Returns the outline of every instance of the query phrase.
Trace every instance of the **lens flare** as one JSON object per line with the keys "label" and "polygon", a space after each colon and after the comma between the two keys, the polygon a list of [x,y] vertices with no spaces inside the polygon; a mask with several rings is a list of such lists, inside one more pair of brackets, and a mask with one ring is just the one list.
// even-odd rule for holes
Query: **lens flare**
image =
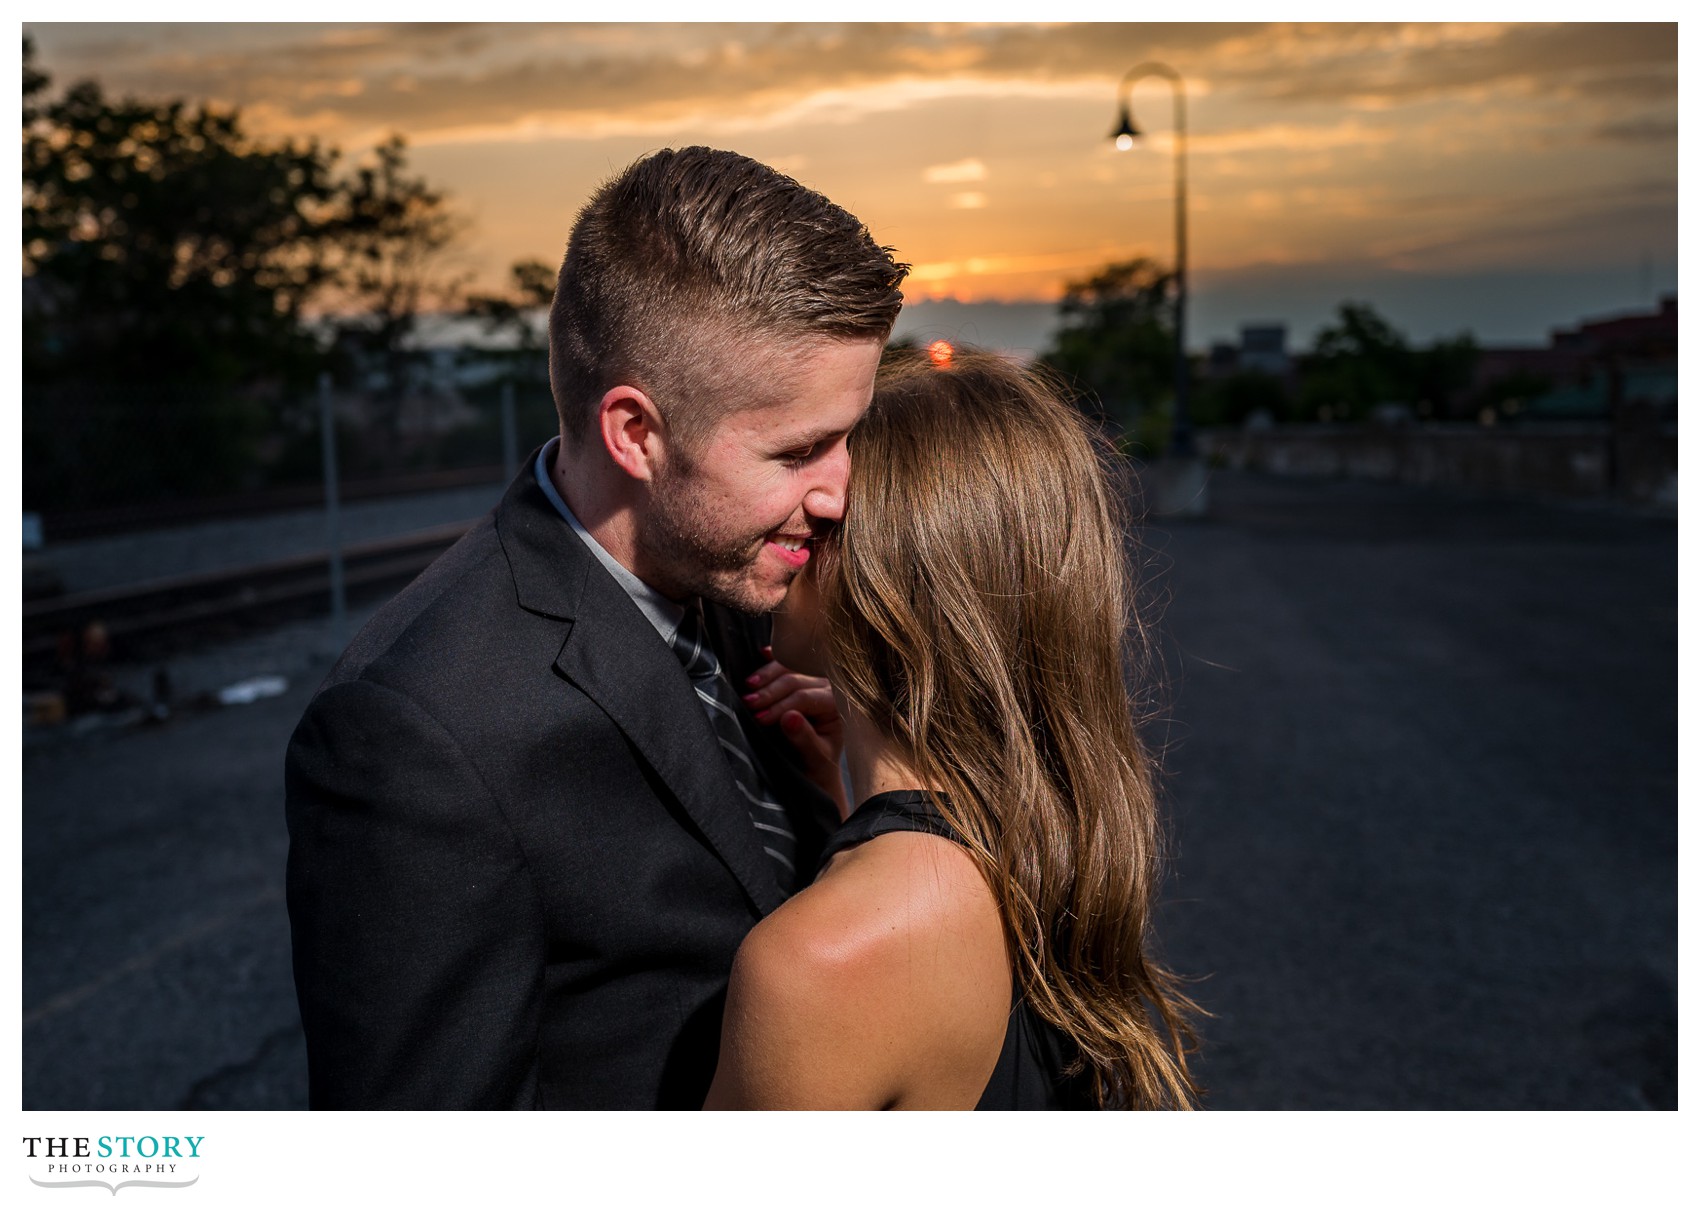
{"label": "lens flare", "polygon": [[928,345],[928,355],[933,365],[941,368],[948,367],[951,363],[954,353],[954,347],[945,340],[936,340]]}

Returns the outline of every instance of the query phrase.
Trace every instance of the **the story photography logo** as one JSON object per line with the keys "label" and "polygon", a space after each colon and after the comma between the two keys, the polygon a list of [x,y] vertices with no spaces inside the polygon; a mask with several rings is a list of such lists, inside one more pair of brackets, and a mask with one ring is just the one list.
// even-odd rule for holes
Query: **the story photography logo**
{"label": "the story photography logo", "polygon": [[30,1182],[40,1189],[103,1188],[115,1196],[125,1188],[188,1188],[198,1181],[206,1136],[168,1133],[146,1134],[58,1135],[24,1135],[20,1146]]}

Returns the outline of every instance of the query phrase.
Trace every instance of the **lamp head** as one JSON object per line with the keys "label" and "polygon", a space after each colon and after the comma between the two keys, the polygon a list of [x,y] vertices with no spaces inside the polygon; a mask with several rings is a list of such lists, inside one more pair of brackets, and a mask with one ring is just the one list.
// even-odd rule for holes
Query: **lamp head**
{"label": "lamp head", "polygon": [[1129,150],[1142,132],[1134,124],[1129,106],[1125,102],[1121,105],[1118,126],[1109,134],[1115,143],[1117,149],[1122,151]]}

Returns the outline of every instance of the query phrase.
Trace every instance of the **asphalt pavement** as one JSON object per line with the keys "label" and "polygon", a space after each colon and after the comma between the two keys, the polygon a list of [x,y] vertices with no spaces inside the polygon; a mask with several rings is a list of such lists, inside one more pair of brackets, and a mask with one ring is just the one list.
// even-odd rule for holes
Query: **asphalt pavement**
{"label": "asphalt pavement", "polygon": [[[1169,711],[1153,735],[1165,745],[1174,863],[1159,926],[1170,966],[1199,978],[1192,992],[1211,1012],[1197,1066],[1215,1108],[1626,1108],[1674,1106],[1676,993],[1676,529],[1674,520],[1605,508],[1493,501],[1388,485],[1283,480],[1217,473],[1209,519],[1154,523],[1145,536],[1163,611]],[[338,646],[321,620],[178,657],[172,676],[185,695],[257,673],[286,677],[287,692],[243,707],[185,710],[159,725],[35,734],[23,754],[23,1106],[27,1108],[290,1108],[305,1105],[304,1051],[292,992],[283,897],[282,753],[290,731]]]}
{"label": "asphalt pavement", "polygon": [[1211,1012],[1199,1065],[1213,1108],[1674,1108],[1676,1095],[1677,705],[1676,522],[1607,508],[1479,500],[1390,485],[1217,475],[1211,520],[1174,524],[1147,537],[1168,577],[1169,781],[1175,817],[1174,872],[1161,925],[1172,967],[1202,978],[1191,990]]}
{"label": "asphalt pavement", "polygon": [[[182,655],[169,666],[183,707],[161,724],[39,730],[27,736],[23,754],[23,1106],[27,1109],[291,1109],[306,1105],[305,1048],[294,998],[283,882],[287,838],[283,818],[283,751],[296,722],[340,648],[327,620],[313,620]],[[251,678],[282,678],[283,694],[228,708],[192,705],[218,689]],[[114,669],[115,682],[144,694],[151,667]],[[351,628],[370,616],[370,606],[351,613]]]}

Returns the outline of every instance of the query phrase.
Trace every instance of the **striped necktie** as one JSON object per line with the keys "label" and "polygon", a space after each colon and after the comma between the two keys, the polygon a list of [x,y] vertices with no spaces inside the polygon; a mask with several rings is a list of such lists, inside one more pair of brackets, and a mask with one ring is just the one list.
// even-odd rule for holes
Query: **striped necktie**
{"label": "striped necktie", "polygon": [[693,604],[687,611],[671,644],[681,661],[710,720],[763,847],[775,863],[781,889],[789,894],[796,886],[796,837],[784,809],[776,802],[755,761],[737,713],[737,700],[716,656],[702,632],[701,604]]}

